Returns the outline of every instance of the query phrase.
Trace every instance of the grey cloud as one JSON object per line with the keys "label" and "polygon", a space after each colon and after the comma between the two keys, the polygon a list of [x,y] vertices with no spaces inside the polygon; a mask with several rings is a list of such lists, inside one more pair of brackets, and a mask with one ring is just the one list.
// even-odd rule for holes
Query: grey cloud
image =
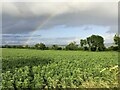
{"label": "grey cloud", "polygon": [[91,30],[93,28],[89,26],[86,26],[82,29],[85,30]]}
{"label": "grey cloud", "polygon": [[32,36],[29,34],[2,34],[2,38],[11,37],[15,38],[16,37],[21,37],[19,38],[28,37],[26,38],[33,37],[41,37],[41,35],[37,34],[32,35]]}
{"label": "grey cloud", "polygon": [[39,26],[43,21],[44,23],[44,21],[46,18],[46,16],[37,17],[31,18],[19,18],[11,16],[9,16],[3,13],[2,22],[3,20],[2,25],[3,33],[7,33],[7,34],[12,33],[16,34],[14,33],[28,33],[35,30],[35,28]]}
{"label": "grey cloud", "polygon": [[[24,35],[16,34],[18,35],[12,34],[3,34],[2,37],[2,43],[3,45],[8,44],[13,45],[17,45],[21,44],[22,45],[26,44],[33,45],[37,43],[42,43],[40,42],[47,44],[45,45],[56,44],[62,45],[70,43],[68,42],[77,41],[75,42],[79,43],[79,39],[81,38],[77,37],[70,37],[56,38],[43,38],[39,35],[34,35],[31,37],[28,36],[30,35]],[[29,38],[29,42],[27,44],[26,42]]]}
{"label": "grey cloud", "polygon": [[[56,27],[54,26],[64,25],[67,27],[76,27],[86,25],[93,25],[110,26],[111,28],[109,32],[107,33],[116,32],[115,30],[117,23],[117,3],[108,3],[102,2],[104,3],[83,3],[85,4],[79,3],[75,4],[69,3],[70,4],[63,3],[59,5],[56,3],[38,3],[40,4],[34,3],[12,3],[9,5],[4,4],[3,11],[3,33],[29,33],[35,30],[38,26],[42,25],[43,26],[39,29],[48,29]],[[7,7],[11,7],[10,9]],[[10,10],[12,11],[9,11]]]}
{"label": "grey cloud", "polygon": [[39,39],[37,38],[41,38],[41,35],[38,34],[30,36],[32,35],[29,34],[2,34],[2,38],[0,39],[2,39],[2,43],[3,45],[6,44],[13,44],[17,45],[22,44],[22,45],[25,44],[28,39],[31,38],[34,40]]}

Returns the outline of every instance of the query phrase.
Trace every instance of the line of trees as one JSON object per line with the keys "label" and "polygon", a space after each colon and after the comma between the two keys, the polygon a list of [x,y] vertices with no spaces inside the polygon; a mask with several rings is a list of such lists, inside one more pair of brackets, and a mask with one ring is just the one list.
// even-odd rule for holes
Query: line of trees
{"label": "line of trees", "polygon": [[53,45],[48,47],[43,43],[38,43],[33,46],[26,45],[22,46],[24,45],[5,45],[1,47],[4,48],[20,48],[31,49],[46,50],[77,50],[92,51],[100,51],[113,50],[115,51],[120,50],[120,38],[119,34],[115,34],[114,38],[113,38],[115,45],[113,46],[109,46],[111,47],[106,48],[104,44],[104,38],[102,36],[96,35],[90,35],[92,36],[85,38],[87,39],[81,39],[80,41],[80,45],[77,45],[75,41],[74,43],[74,41],[70,43],[64,47],[61,47],[57,45]]}

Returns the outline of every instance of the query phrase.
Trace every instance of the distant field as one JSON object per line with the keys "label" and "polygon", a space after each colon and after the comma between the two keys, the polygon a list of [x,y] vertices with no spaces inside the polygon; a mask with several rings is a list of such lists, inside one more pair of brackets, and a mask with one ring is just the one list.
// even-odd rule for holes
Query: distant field
{"label": "distant field", "polygon": [[3,72],[2,74],[3,78],[2,82],[3,88],[43,88],[41,89],[48,88],[104,88],[117,87],[118,83],[118,77],[117,79],[118,71],[118,52],[97,52],[77,51],[61,51],[47,50],[43,51],[39,50],[16,49],[3,49],[3,55],[2,64]]}

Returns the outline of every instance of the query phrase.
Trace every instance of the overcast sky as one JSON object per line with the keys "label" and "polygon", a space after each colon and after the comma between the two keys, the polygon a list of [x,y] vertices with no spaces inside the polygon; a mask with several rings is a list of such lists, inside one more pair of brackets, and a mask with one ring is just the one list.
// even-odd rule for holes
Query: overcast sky
{"label": "overcast sky", "polygon": [[37,43],[42,42],[46,44],[67,44],[72,41],[77,41],[75,42],[79,43],[80,39],[85,38],[94,34],[100,35],[104,37],[105,41],[105,43],[112,43],[114,34],[118,32],[118,7],[117,2],[58,2],[8,2],[4,2],[0,8],[2,8],[2,32],[3,44],[33,44]]}

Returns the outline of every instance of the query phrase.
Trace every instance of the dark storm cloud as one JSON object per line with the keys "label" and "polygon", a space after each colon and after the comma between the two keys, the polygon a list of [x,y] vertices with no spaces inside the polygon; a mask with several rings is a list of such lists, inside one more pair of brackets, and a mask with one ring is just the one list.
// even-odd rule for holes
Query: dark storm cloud
{"label": "dark storm cloud", "polygon": [[76,27],[86,25],[93,25],[108,26],[110,27],[110,31],[108,31],[108,33],[112,33],[117,31],[117,3],[104,3],[106,2],[100,3],[68,3],[60,3],[62,4],[54,3],[44,3],[40,2],[42,3],[4,3],[3,7],[3,11],[2,15],[3,15],[2,19],[3,25],[3,33],[9,34],[9,33],[13,34],[20,33],[29,33],[35,30],[35,29],[41,25],[43,26],[38,29],[48,29],[53,28],[60,25],[64,25],[67,27]]}
{"label": "dark storm cloud", "polygon": [[46,18],[45,16],[30,18],[23,18],[19,17],[19,18],[7,15],[3,13],[2,22],[3,20],[2,25],[3,33],[9,33],[7,34],[11,33],[15,34],[16,33],[28,33],[36,29],[36,27],[42,23]]}

